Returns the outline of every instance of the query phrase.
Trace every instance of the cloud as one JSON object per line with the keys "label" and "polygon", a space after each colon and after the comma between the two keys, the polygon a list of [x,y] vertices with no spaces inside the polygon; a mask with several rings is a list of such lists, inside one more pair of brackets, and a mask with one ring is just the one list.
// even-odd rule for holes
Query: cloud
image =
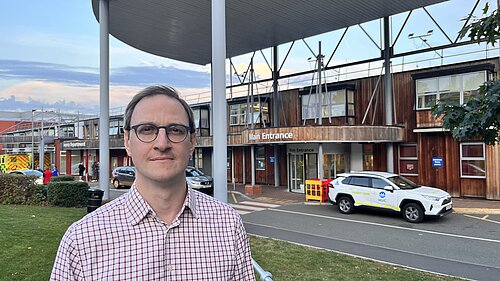
{"label": "cloud", "polygon": [[[110,85],[133,86],[137,86],[142,87],[153,84],[167,84],[177,88],[204,88],[210,86],[210,74],[204,71],[196,71],[161,65],[146,65],[142,66],[133,66],[114,68],[110,70]],[[78,67],[60,64],[11,60],[0,60],[0,79],[7,79],[44,81],[77,85],[86,85],[95,86],[99,84],[99,69],[91,67]]]}

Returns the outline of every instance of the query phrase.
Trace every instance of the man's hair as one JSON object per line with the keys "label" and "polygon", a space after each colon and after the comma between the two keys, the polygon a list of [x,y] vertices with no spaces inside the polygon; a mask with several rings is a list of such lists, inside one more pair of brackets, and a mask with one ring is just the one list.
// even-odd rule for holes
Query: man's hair
{"label": "man's hair", "polygon": [[172,98],[180,102],[188,116],[189,120],[190,133],[194,133],[196,128],[195,128],[193,112],[187,102],[179,97],[179,95],[175,89],[169,86],[163,85],[153,85],[155,86],[150,86],[144,89],[134,96],[127,106],[125,111],[124,118],[124,130],[130,131],[131,127],[131,118],[134,110],[136,106],[142,99],[159,95],[164,95],[168,97]]}

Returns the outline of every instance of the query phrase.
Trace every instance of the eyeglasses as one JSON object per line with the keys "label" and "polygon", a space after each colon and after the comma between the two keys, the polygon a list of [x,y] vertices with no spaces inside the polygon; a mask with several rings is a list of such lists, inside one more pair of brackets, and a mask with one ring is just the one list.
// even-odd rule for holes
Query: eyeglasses
{"label": "eyeglasses", "polygon": [[139,124],[130,127],[134,130],[137,137],[140,141],[147,143],[153,142],[157,137],[160,129],[163,128],[165,129],[167,136],[170,142],[175,143],[179,143],[185,140],[190,130],[190,127],[184,125],[178,124],[174,124],[167,126],[158,126],[151,124]]}

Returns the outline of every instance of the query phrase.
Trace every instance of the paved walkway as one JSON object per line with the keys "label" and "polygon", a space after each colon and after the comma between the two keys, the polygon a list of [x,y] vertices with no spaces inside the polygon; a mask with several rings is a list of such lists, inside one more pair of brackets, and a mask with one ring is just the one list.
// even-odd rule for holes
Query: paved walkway
{"label": "paved walkway", "polygon": [[[255,201],[283,205],[305,202],[305,195],[302,193],[289,192],[287,187],[262,186],[262,193],[255,195],[245,193],[245,186],[240,184],[232,185],[234,184],[228,184],[228,192],[236,192],[240,194],[244,194]],[[456,213],[481,214],[500,214],[500,200],[472,199],[474,198],[453,198],[453,208]]]}

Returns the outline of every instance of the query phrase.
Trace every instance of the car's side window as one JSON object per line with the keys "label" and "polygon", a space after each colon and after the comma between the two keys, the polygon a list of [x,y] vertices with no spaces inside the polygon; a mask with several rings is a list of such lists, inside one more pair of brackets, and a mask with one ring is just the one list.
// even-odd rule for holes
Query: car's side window
{"label": "car's side window", "polygon": [[389,183],[382,179],[374,178],[372,180],[372,187],[378,189],[384,189],[385,186],[390,185]]}
{"label": "car's side window", "polygon": [[355,177],[351,177],[351,179],[349,183],[351,185],[353,185],[365,187],[371,187],[371,179],[368,177],[357,177],[353,176]]}
{"label": "car's side window", "polygon": [[351,177],[348,177],[344,179],[340,182],[343,184],[349,184]]}

